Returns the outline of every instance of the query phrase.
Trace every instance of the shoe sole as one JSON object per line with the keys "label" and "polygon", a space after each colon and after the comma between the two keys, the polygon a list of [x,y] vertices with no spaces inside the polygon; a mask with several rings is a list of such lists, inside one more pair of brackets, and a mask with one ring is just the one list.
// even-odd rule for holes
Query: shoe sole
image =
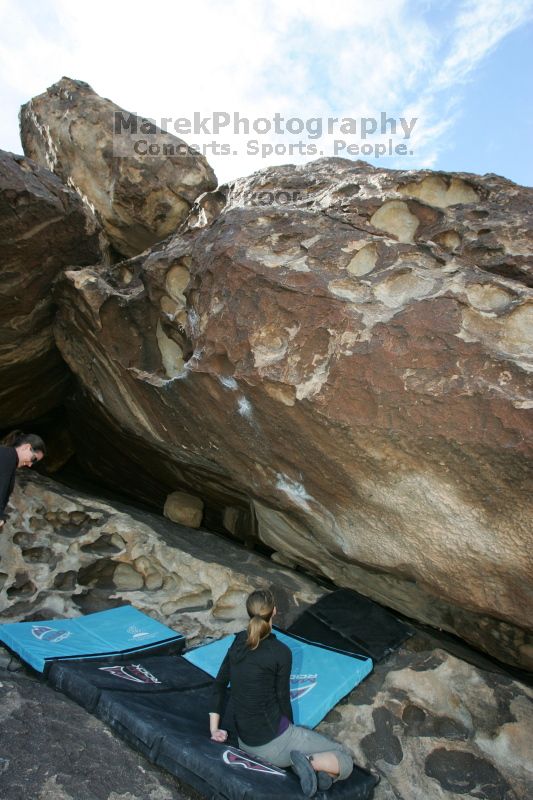
{"label": "shoe sole", "polygon": [[298,751],[291,751],[290,756],[294,770],[299,777],[303,794],[307,797],[313,797],[317,791],[317,781],[316,774],[306,756]]}

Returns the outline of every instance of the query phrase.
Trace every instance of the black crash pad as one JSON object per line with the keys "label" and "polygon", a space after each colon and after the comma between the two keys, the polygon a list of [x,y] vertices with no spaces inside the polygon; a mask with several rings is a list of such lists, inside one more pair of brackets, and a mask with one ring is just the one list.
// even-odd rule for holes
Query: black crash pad
{"label": "black crash pad", "polygon": [[[212,678],[180,656],[162,656],[152,657],[134,657],[128,661],[82,662],[54,662],[48,674],[49,683],[106,722],[122,737],[154,763],[164,768],[211,800],[299,800],[303,799],[298,780],[292,771],[277,768],[260,759],[251,757],[237,747],[234,735],[226,745],[213,742],[209,739],[208,722]],[[369,772],[356,766],[349,780],[336,783],[326,796],[334,800],[367,800],[371,798],[376,780]]]}
{"label": "black crash pad", "polygon": [[321,598],[298,617],[288,629],[288,633],[346,652],[370,656],[375,661],[379,661],[395,650],[414,633],[411,627],[398,619],[390,612],[368,598],[350,589],[339,589]]}

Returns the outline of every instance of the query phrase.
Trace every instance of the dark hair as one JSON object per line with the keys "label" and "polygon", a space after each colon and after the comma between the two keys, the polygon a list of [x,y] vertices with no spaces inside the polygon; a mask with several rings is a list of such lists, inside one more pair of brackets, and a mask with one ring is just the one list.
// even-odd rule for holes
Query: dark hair
{"label": "dark hair", "polygon": [[43,458],[46,454],[46,448],[43,440],[37,434],[26,434],[19,430],[14,430],[8,434],[3,438],[2,443],[5,446],[18,447],[24,444],[30,444],[33,450],[43,452]]}
{"label": "dark hair", "polygon": [[259,646],[260,642],[268,636],[271,630],[270,625],[270,621],[274,610],[275,604],[274,596],[270,590],[256,590],[248,596],[246,603],[247,612],[250,618],[247,631],[247,645],[251,650],[255,650]]}

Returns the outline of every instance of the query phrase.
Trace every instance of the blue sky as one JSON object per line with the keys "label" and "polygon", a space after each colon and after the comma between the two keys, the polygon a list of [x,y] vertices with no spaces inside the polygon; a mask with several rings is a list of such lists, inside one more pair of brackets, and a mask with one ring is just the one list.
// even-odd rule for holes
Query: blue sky
{"label": "blue sky", "polygon": [[[374,158],[375,150],[362,158],[389,168],[426,168],[500,174],[525,185],[533,185],[533,107],[530,87],[533,70],[533,0],[382,0],[371,5],[367,0],[221,0],[162,0],[151,5],[137,0],[0,0],[0,148],[21,153],[17,116],[20,105],[65,75],[86,81],[99,93],[125,108],[156,120],[236,111],[251,120],[280,114],[284,119],[344,117],[373,119],[385,110],[390,117],[418,118],[407,142],[414,155]],[[229,156],[205,151],[221,182],[272,164],[308,161],[316,155],[289,153],[289,143],[312,143],[304,134],[235,135],[226,130],[219,135],[182,135],[186,141],[206,147],[212,140],[228,144]],[[357,134],[320,136],[319,150],[331,156],[338,141],[358,146],[388,141],[389,137],[371,136],[364,140]],[[279,145],[280,153],[262,156],[248,152],[250,139],[269,146]],[[398,134],[393,144],[406,141]]]}
{"label": "blue sky", "polygon": [[441,155],[439,167],[448,170],[465,170],[482,173],[495,172],[527,185],[533,185],[533,26],[531,22],[518,28],[501,41],[497,49],[482,62],[464,88],[461,114],[450,138],[449,146]]}

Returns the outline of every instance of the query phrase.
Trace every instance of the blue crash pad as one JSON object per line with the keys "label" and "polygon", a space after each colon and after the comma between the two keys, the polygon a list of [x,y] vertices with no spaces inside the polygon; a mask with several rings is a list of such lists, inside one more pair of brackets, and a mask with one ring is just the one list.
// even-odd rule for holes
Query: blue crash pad
{"label": "blue crash pad", "polygon": [[[373,663],[371,658],[341,652],[331,648],[322,646],[282,632],[276,629],[275,636],[290,648],[292,653],[291,696],[295,724],[303,725],[313,728],[322,720],[331,709],[372,671]],[[183,657],[212,676],[216,676],[224,658],[235,637],[231,635],[211,643],[196,648],[184,654]]]}
{"label": "blue crash pad", "polygon": [[24,661],[39,672],[43,672],[49,662],[59,659],[80,659],[93,658],[152,650],[179,643],[184,645],[185,637],[129,605],[74,618],[29,622],[0,624],[0,640]]}

